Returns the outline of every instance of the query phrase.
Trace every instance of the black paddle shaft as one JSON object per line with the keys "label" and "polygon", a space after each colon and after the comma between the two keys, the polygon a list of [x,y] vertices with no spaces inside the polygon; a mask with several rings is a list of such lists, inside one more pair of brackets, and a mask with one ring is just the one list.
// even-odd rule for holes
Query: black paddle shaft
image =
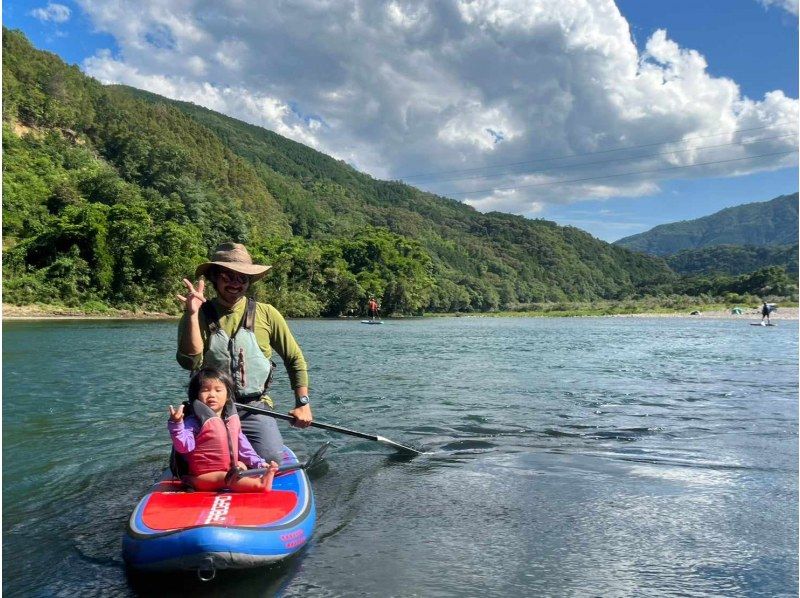
{"label": "black paddle shaft", "polygon": [[[363,433],[335,425],[312,421],[309,426],[375,441],[389,445],[402,451],[414,454],[422,454],[421,451],[395,442],[381,436]],[[239,403],[235,403],[236,407],[244,409],[251,412],[264,414],[277,419],[281,419],[290,422],[296,421],[294,417],[287,414],[277,412],[267,409]]]}
{"label": "black paddle shaft", "polygon": [[[312,421],[310,426],[331,431],[342,433],[361,438],[377,441],[379,436],[364,433],[333,425]],[[296,421],[294,417],[289,415],[267,409],[239,403],[235,403],[236,406],[252,412],[264,414],[274,418],[290,422]]]}

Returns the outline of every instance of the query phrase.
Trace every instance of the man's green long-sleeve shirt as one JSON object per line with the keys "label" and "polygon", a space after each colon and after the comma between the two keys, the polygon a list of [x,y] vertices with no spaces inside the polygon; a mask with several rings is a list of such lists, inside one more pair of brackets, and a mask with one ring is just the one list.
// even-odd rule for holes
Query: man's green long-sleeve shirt
{"label": "man's green long-sleeve shirt", "polygon": [[[257,302],[254,330],[257,342],[265,357],[269,359],[273,349],[283,360],[292,388],[305,387],[309,385],[306,361],[283,316],[271,305]],[[202,310],[199,313],[200,330],[203,343],[203,355],[186,355],[180,351],[181,341],[188,325],[188,318],[185,312],[180,321],[178,331],[178,344],[177,361],[184,369],[195,370],[203,366],[203,356],[208,349],[209,335],[208,323]],[[247,300],[242,298],[231,308],[223,307],[215,297],[212,301],[219,315],[220,328],[232,337],[244,316]]]}

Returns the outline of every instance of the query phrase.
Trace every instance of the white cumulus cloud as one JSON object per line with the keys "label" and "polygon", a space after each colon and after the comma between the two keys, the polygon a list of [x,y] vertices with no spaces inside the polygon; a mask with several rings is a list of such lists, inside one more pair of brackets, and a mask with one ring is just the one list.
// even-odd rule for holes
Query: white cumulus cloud
{"label": "white cumulus cloud", "polygon": [[150,0],[80,1],[97,28],[114,36],[120,53],[99,52],[83,64],[90,74],[104,81],[124,83],[182,100],[191,101],[272,130],[344,160],[379,178],[401,178],[419,187],[466,201],[480,209],[536,214],[544,205],[618,196],[638,196],[657,192],[660,181],[680,177],[734,176],[796,164],[798,101],[777,89],[760,98],[746,98],[734,80],[710,75],[703,54],[677,44],[665,30],[656,30],[639,52],[627,23],[612,0],[427,0],[300,0],[290,3],[266,3],[247,0]]}
{"label": "white cumulus cloud", "polygon": [[30,15],[42,21],[46,21],[58,23],[62,23],[68,21],[71,15],[70,8],[62,4],[52,3],[48,3],[46,7],[42,7],[34,9],[30,12]]}
{"label": "white cumulus cloud", "polygon": [[771,6],[776,6],[797,17],[800,11],[799,8],[800,1],[796,0],[760,0],[761,4],[768,8]]}

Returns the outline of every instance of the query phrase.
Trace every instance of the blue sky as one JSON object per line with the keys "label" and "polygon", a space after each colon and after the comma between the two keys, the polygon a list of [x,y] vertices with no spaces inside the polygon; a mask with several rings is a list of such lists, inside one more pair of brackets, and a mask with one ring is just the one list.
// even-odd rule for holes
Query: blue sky
{"label": "blue sky", "polygon": [[55,3],[69,7],[70,11],[69,19],[63,22],[48,21],[32,16],[32,11],[48,6],[47,1],[12,0],[3,3],[3,24],[7,27],[21,29],[36,47],[56,53],[67,63],[81,65],[83,60],[103,48],[117,49],[112,35],[94,31],[91,21],[83,11],[72,2],[64,1]]}
{"label": "blue sky", "polygon": [[[582,0],[544,1],[536,15],[523,0],[421,3],[365,1],[336,3],[323,14],[307,1],[277,10],[266,4],[241,0],[236,11],[219,3],[188,2],[177,5],[149,0],[101,5],[91,2],[6,1],[2,15],[5,26],[22,29],[37,47],[57,53],[104,82],[121,82],[200,104],[271,129],[344,160],[376,177],[393,179],[421,173],[454,173],[406,181],[427,190],[465,200],[481,210],[501,210],[577,226],[609,241],[671,221],[696,218],[739,203],[767,200],[798,189],[797,158],[786,151],[797,145],[798,37],[796,0],[738,0],[649,2],[640,0]],[[569,155],[581,157],[548,165],[570,165],[570,169],[537,172],[534,162]],[[616,148],[641,146],[628,161],[598,164],[620,155]],[[696,141],[668,145],[677,138]],[[525,162],[528,166],[495,168]]]}

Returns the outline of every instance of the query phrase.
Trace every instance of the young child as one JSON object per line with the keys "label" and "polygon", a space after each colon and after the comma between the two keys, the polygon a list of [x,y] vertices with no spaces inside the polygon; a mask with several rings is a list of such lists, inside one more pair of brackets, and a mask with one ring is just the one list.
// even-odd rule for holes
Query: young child
{"label": "young child", "polygon": [[[170,405],[168,427],[175,450],[186,458],[190,474],[183,479],[197,491],[215,491],[226,487],[235,492],[261,492],[270,490],[278,465],[273,461],[268,465],[255,451],[241,430],[238,413],[231,399],[234,394],[234,383],[227,374],[212,368],[206,368],[197,372],[190,380],[188,394],[193,414],[184,418],[184,404],[175,409]],[[268,468],[262,477],[237,477],[233,470],[249,468]]]}

